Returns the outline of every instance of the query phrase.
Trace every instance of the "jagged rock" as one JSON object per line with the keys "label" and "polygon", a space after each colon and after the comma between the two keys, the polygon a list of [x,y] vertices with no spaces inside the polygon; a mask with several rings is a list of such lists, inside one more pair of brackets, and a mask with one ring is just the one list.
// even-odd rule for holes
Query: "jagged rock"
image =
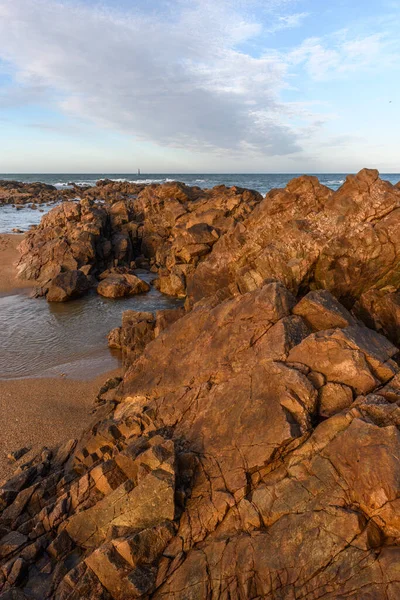
{"label": "jagged rock", "polygon": [[[1,560],[0,591],[35,598],[53,597],[58,600],[144,598],[184,600],[210,598],[325,598],[398,598],[400,575],[400,377],[398,347],[351,315],[372,288],[395,294],[386,281],[396,288],[398,188],[389,187],[371,170],[350,178],[336,194],[319,185],[313,177],[292,181],[286,190],[274,190],[245,217],[242,191],[205,191],[176,184],[147,188],[139,193],[135,210],[148,258],[169,277],[184,267],[194,271],[185,308],[168,314],[128,313],[115,341],[124,348],[124,334],[130,349],[125,377],[98,393],[102,401],[91,426],[78,440],[59,452],[46,453],[0,489],[0,547],[10,548]],[[202,243],[211,245],[215,230],[220,235],[208,255],[189,255],[183,248]],[[28,564],[21,575],[9,584],[14,562],[20,558]],[[213,212],[208,201],[219,192],[225,212]],[[382,235],[382,255],[374,255],[374,234]],[[127,225],[122,205],[116,208],[116,223]],[[328,292],[311,288],[323,286],[344,300],[346,309]],[[390,262],[385,239],[393,240]],[[363,234],[373,228],[371,247]],[[339,254],[340,235],[349,237]],[[181,234],[187,241],[176,253]],[[228,209],[239,212],[236,224]],[[355,252],[358,233],[361,250]],[[182,280],[184,294],[188,279]]]}
{"label": "jagged rock", "polygon": [[365,169],[354,176],[348,176],[345,183],[335,192],[321,185],[316,177],[305,176],[292,180],[283,190],[271,190],[249,215],[215,243],[211,252],[197,267],[188,281],[188,293],[192,304],[224,288],[229,295],[256,289],[268,278],[280,279],[292,292],[307,291],[316,287],[327,289],[350,308],[361,295],[372,288],[399,287],[400,240],[400,189],[379,178],[377,171]]}
{"label": "jagged rock", "polygon": [[54,277],[63,271],[76,270],[88,265],[94,265],[97,261],[103,264],[108,258],[104,256],[103,241],[107,224],[107,213],[104,207],[93,205],[85,201],[79,203],[71,202],[65,202],[54,208],[42,218],[40,225],[26,235],[19,247],[21,257],[17,268],[21,279],[36,280],[39,286],[46,288]]}
{"label": "jagged rock", "polygon": [[400,298],[398,292],[372,289],[362,295],[353,309],[368,326],[384,334],[394,343],[400,345]]}
{"label": "jagged rock", "polygon": [[[131,275],[118,270],[136,265],[159,273],[158,285],[160,290],[171,295],[186,295],[186,280],[192,275],[197,264],[208,254],[219,237],[237,222],[243,219],[261,199],[260,194],[239,188],[219,186],[210,191],[177,183],[147,186],[139,186],[122,182],[106,182],[84,191],[79,202],[64,202],[44,216],[38,228],[28,234],[20,246],[21,258],[19,265],[19,274],[23,278],[36,280],[45,293],[50,282],[62,271],[81,269],[85,273],[95,275],[113,267],[113,282],[108,282],[108,290],[113,286],[118,296],[127,294],[126,278],[114,278],[114,275]],[[104,199],[107,203],[98,203],[98,199]]]}
{"label": "jagged rock", "polygon": [[147,292],[150,290],[149,284],[132,274],[116,274],[108,276],[100,281],[96,289],[98,294],[110,298],[116,298],[134,295]]}
{"label": "jagged rock", "polygon": [[317,331],[335,328],[344,328],[348,326],[355,325],[356,321],[352,315],[334,298],[331,293],[326,290],[311,291],[295,306],[293,313],[302,317],[313,330]]}
{"label": "jagged rock", "polygon": [[210,190],[205,190],[195,187],[189,187],[176,182],[157,186],[147,186],[139,195],[137,201],[137,209],[143,216],[142,251],[149,257],[154,259],[159,271],[158,288],[164,293],[176,296],[185,296],[187,282],[193,274],[197,265],[208,255],[219,238],[236,224],[244,219],[261,200],[261,195],[256,192],[236,187],[217,186]]}
{"label": "jagged rock", "polygon": [[0,180],[0,204],[6,204],[17,205],[28,204],[32,202],[31,208],[37,208],[36,204],[51,203],[55,202],[62,198],[70,195],[70,191],[64,190],[61,192],[54,186],[38,182],[30,183],[25,183],[17,181],[7,180]]}

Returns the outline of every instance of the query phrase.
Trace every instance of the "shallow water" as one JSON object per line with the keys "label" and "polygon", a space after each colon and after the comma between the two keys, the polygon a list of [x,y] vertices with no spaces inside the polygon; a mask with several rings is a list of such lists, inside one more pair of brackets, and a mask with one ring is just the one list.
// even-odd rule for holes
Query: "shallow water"
{"label": "shallow water", "polygon": [[[161,294],[153,286],[149,293],[124,299],[112,300],[104,298],[94,293],[80,299],[65,303],[47,303],[43,298],[33,299],[24,294],[0,297],[0,379],[8,379],[26,377],[53,377],[63,375],[80,379],[89,379],[120,366],[119,356],[108,349],[106,336],[111,329],[120,325],[122,312],[127,309],[153,312],[160,309],[173,308],[180,305],[180,301]],[[144,279],[148,280],[155,276],[147,273],[138,275]]]}
{"label": "shallow water", "polygon": [[10,233],[15,228],[19,229],[22,231],[28,231],[31,225],[38,225],[40,222],[42,217],[54,207],[54,203],[50,206],[42,205],[40,209],[33,210],[23,205],[19,210],[9,205],[0,206],[0,233]]}

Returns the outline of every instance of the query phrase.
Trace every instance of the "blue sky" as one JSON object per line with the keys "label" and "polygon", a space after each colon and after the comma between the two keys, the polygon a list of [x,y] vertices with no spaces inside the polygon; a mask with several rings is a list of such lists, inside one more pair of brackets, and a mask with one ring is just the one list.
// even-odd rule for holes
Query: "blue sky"
{"label": "blue sky", "polygon": [[382,172],[400,172],[399,134],[400,84],[400,0],[341,0],[112,0],[0,0],[0,172],[134,172],[139,166],[143,172],[353,172],[365,166],[378,168]]}

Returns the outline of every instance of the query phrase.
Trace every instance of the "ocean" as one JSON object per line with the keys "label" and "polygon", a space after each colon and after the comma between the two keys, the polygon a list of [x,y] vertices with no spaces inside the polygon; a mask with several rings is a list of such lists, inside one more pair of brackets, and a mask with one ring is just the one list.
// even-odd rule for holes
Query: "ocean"
{"label": "ocean", "polygon": [[[26,182],[33,182],[38,181],[50,184],[60,188],[67,187],[72,182],[81,185],[94,185],[100,179],[108,178],[117,181],[127,181],[135,183],[161,183],[173,181],[180,181],[192,186],[198,186],[204,188],[210,188],[222,184],[229,186],[237,185],[237,186],[256,190],[263,194],[274,188],[284,187],[288,182],[300,174],[169,174],[143,174],[139,176],[135,174],[112,174],[108,173],[88,174],[78,174],[68,173],[66,174],[0,174],[0,179],[16,180]],[[335,174],[316,174],[321,183],[336,190],[345,180],[346,174],[339,173]],[[400,174],[381,174],[381,177],[393,183],[397,183],[400,179]]]}

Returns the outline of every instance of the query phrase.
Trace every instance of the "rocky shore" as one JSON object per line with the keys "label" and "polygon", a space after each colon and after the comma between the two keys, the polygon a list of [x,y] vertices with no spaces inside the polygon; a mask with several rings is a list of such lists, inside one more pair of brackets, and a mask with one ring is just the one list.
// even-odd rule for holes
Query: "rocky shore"
{"label": "rocky shore", "polygon": [[57,205],[22,242],[18,272],[50,301],[70,299],[92,288],[128,289],[139,265],[153,270],[160,291],[183,298],[184,308],[153,313],[127,311],[120,327],[109,334],[109,343],[123,352],[124,378],[111,378],[97,394],[93,422],[82,435],[51,451],[45,449],[0,487],[0,599],[123,600],[138,598],[183,600],[222,599],[397,599],[400,595],[400,351],[400,188],[380,179],[377,170],[362,170],[335,192],[321,185],[316,177],[300,177],[263,198],[255,191],[220,186],[207,191],[175,183],[134,188],[108,182],[85,191],[80,199]]}

